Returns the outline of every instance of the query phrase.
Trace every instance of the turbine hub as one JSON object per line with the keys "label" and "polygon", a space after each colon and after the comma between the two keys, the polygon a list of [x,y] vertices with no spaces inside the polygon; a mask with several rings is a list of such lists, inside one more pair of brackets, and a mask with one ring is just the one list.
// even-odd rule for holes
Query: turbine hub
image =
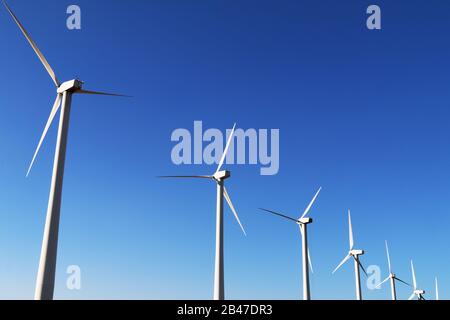
{"label": "turbine hub", "polygon": [[215,173],[213,177],[215,180],[219,181],[224,180],[230,177],[232,172],[224,170],[226,171],[220,171]]}
{"label": "turbine hub", "polygon": [[351,250],[350,253],[351,255],[356,257],[360,255],[363,255],[364,254],[364,250],[360,250],[354,249],[355,250]]}
{"label": "turbine hub", "polygon": [[79,80],[72,80],[65,82],[60,85],[57,90],[57,93],[61,94],[65,92],[73,92],[82,88],[82,84],[84,84]]}
{"label": "turbine hub", "polygon": [[303,225],[309,224],[313,222],[313,219],[308,217],[309,218],[303,218],[298,220],[299,225],[300,224],[304,224]]}
{"label": "turbine hub", "polygon": [[423,290],[416,290],[413,292],[417,295],[424,295],[425,293],[425,291]]}

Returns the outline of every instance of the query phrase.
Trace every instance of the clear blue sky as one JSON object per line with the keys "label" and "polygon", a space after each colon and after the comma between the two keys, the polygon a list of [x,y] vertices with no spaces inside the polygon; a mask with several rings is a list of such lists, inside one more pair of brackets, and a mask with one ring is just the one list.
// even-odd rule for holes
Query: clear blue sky
{"label": "clear blue sky", "polygon": [[[310,243],[315,272],[311,279],[313,299],[354,299],[353,267],[349,264],[332,277],[331,272],[348,251],[346,209],[352,209],[356,243],[368,253],[362,258],[365,266],[377,264],[387,276],[384,240],[389,240],[395,273],[410,282],[409,258],[414,258],[419,284],[434,298],[434,276],[440,278],[441,298],[450,298],[449,214],[450,172],[449,168],[450,64],[450,4],[446,1],[375,1],[382,7],[382,31],[368,31],[365,26],[367,1],[170,1],[136,1],[76,0],[82,11],[82,31],[69,31],[66,27],[66,7],[73,2],[49,0],[36,1],[10,0],[10,4],[63,81],[79,76],[88,89],[118,91],[135,96],[131,99],[83,96],[75,96],[72,112],[63,199],[55,298],[64,299],[208,299],[212,298],[215,219],[215,185],[201,181],[161,181],[154,177],[163,174],[210,174],[215,166],[175,166],[171,161],[171,132],[178,127],[192,129],[194,120],[202,120],[206,128],[229,129],[235,121],[240,128],[280,128],[280,173],[275,176],[261,176],[256,166],[227,166],[233,172],[227,186],[249,236],[244,238],[227,207],[225,222],[225,265],[226,297],[233,299],[298,299],[301,295],[300,238],[297,226],[257,211],[261,206],[299,215],[320,185],[324,189],[311,212]],[[3,6],[0,11],[0,298],[33,298],[50,182],[56,130],[53,125],[29,179],[24,177],[55,96],[52,82]],[[66,266],[76,264],[82,268],[82,291],[66,290]],[[367,299],[389,298],[388,286],[376,291],[363,290]],[[410,289],[399,286],[399,297],[408,298]]]}

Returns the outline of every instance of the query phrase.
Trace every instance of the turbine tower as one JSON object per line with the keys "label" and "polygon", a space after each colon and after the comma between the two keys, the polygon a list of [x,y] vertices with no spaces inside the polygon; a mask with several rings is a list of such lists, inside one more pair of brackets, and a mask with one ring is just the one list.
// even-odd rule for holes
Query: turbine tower
{"label": "turbine tower", "polygon": [[59,109],[61,109],[59,122],[50,193],[41,253],[35,293],[35,300],[52,300],[54,292],[55,273],[57,256],[57,250],[59,226],[64,170],[71,104],[73,94],[85,94],[98,95],[121,96],[121,95],[100,92],[90,91],[82,89],[82,82],[78,80],[72,80],[62,83],[60,83],[52,68],[29,34],[4,0],[2,2],[46,69],[56,87],[57,95],[49,117],[27,172],[28,176],[36,159],[38,153],[48,131]]}
{"label": "turbine tower", "polygon": [[298,224],[302,239],[302,266],[303,288],[303,300],[311,300],[310,292],[309,273],[308,263],[312,273],[313,271],[309,249],[307,239],[307,225],[313,222],[312,218],[306,217],[311,208],[319,194],[322,188],[319,188],[311,201],[299,219],[295,219],[286,215],[282,214],[269,210],[261,208],[260,209],[267,212],[281,217],[289,220],[293,221]]}
{"label": "turbine tower", "polygon": [[364,250],[354,249],[354,240],[352,226],[350,210],[348,210],[349,232],[349,239],[350,249],[347,255],[342,261],[335,269],[332,273],[334,274],[337,270],[351,258],[355,259],[354,260],[355,277],[356,291],[356,300],[362,300],[361,284],[360,279],[360,267],[367,276],[367,274],[363,266],[360,261],[360,256],[364,254]]}
{"label": "turbine tower", "polygon": [[425,293],[425,291],[420,289],[418,289],[417,284],[415,272],[413,262],[411,259],[411,266],[413,282],[413,286],[414,290],[408,300],[413,300],[416,296],[418,300],[425,300],[423,296]]}
{"label": "turbine tower", "polygon": [[235,124],[230,134],[225,148],[216,171],[213,175],[201,176],[161,176],[158,178],[177,178],[208,179],[216,182],[217,186],[216,215],[216,240],[214,286],[214,292],[213,296],[214,300],[225,300],[224,279],[224,250],[223,246],[224,240],[223,213],[223,197],[226,200],[245,236],[246,235],[245,231],[228,193],[224,185],[225,180],[229,178],[231,175],[230,171],[220,171],[223,165],[234,135],[236,124]]}
{"label": "turbine tower", "polygon": [[396,286],[395,282],[398,281],[410,286],[409,284],[404,281],[400,279],[394,274],[392,270],[390,257],[389,252],[388,244],[387,241],[385,241],[387,257],[388,264],[389,276],[379,284],[378,283],[377,288],[382,286],[381,285],[388,281],[390,281],[391,286],[391,290],[392,300],[397,300],[396,290]]}

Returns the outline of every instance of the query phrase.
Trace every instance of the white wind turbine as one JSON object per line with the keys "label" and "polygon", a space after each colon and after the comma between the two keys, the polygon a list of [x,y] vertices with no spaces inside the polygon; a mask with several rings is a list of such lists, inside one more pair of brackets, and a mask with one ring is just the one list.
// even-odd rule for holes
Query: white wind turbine
{"label": "white wind turbine", "polygon": [[298,224],[302,239],[302,265],[303,287],[303,300],[311,300],[310,291],[309,274],[308,263],[312,273],[313,271],[309,249],[307,239],[307,225],[313,222],[312,218],[306,217],[311,208],[319,194],[322,188],[319,188],[318,190],[300,218],[296,219],[283,214],[278,213],[273,211],[261,208],[260,209],[267,212],[290,220]]}
{"label": "white wind turbine", "polygon": [[388,245],[387,241],[385,241],[387,257],[389,273],[389,276],[379,284],[376,286],[379,287],[386,282],[390,280],[392,300],[396,300],[397,299],[396,292],[396,286],[395,281],[399,281],[409,286],[411,286],[409,284],[404,281],[400,279],[394,274],[392,270],[390,257]]}
{"label": "white wind turbine", "polygon": [[214,300],[225,300],[224,281],[224,255],[223,244],[224,240],[223,213],[223,198],[225,198],[244,234],[247,235],[245,231],[228,193],[224,185],[225,180],[231,176],[230,171],[220,171],[223,165],[231,143],[234,135],[236,125],[235,123],[230,134],[225,148],[216,171],[213,175],[203,176],[161,176],[158,178],[180,178],[207,179],[215,181],[217,185],[216,220],[216,240],[215,263],[214,286],[214,294],[213,296]]}
{"label": "white wind turbine", "polygon": [[367,274],[363,266],[360,261],[360,256],[364,254],[364,250],[360,250],[354,249],[354,240],[352,226],[350,210],[348,211],[349,231],[349,239],[350,249],[347,255],[342,261],[335,269],[332,273],[334,274],[337,270],[351,258],[355,259],[354,260],[355,277],[356,287],[356,300],[362,300],[361,284],[360,279],[360,267],[367,276]]}
{"label": "white wind turbine", "polygon": [[76,93],[81,94],[120,96],[122,95],[83,90],[81,81],[75,80],[60,83],[48,62],[28,33],[18,19],[4,0],[1,0],[17,25],[35,52],[56,86],[57,96],[46,125],[28,169],[27,176],[30,172],[40,148],[51,125],[59,109],[61,108],[54,162],[51,186],[41,253],[35,293],[35,299],[40,300],[49,300],[53,299],[57,253],[57,249],[61,202],[65,159],[72,95]]}
{"label": "white wind turbine", "polygon": [[417,288],[417,284],[415,272],[413,262],[411,259],[411,267],[413,282],[413,286],[414,290],[408,300],[413,300],[416,296],[418,300],[425,300],[423,296],[425,293],[425,291]]}

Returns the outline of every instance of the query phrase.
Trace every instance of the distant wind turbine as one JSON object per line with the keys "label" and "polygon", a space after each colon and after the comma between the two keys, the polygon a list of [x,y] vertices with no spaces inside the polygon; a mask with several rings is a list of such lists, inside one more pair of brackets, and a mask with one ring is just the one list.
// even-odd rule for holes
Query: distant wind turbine
{"label": "distant wind turbine", "polygon": [[233,205],[230,197],[224,185],[225,180],[229,178],[231,175],[230,171],[220,171],[223,165],[234,135],[236,124],[235,124],[230,134],[225,148],[216,171],[213,175],[203,176],[161,176],[158,178],[178,178],[207,179],[215,181],[217,185],[216,219],[216,242],[215,263],[214,286],[214,294],[213,296],[214,300],[225,300],[224,281],[224,256],[223,243],[224,239],[223,224],[223,198],[225,198],[245,236],[246,233],[237,213]]}
{"label": "distant wind turbine", "polygon": [[312,218],[306,217],[311,208],[319,194],[322,188],[318,190],[300,218],[296,219],[280,213],[265,209],[261,208],[262,210],[289,220],[293,221],[298,224],[300,231],[302,239],[302,258],[303,292],[303,300],[311,300],[310,291],[309,274],[308,263],[312,273],[313,271],[309,249],[307,239],[307,225],[313,222]]}
{"label": "distant wind turbine", "polygon": [[352,225],[351,218],[350,210],[348,210],[349,232],[349,239],[350,249],[347,255],[342,261],[335,269],[332,273],[334,274],[337,270],[351,258],[355,259],[354,260],[355,275],[356,293],[356,300],[362,300],[361,284],[360,279],[360,267],[367,276],[367,274],[363,266],[360,261],[360,256],[364,254],[364,250],[360,250],[354,249],[354,241]]}
{"label": "distant wind turbine", "polygon": [[31,37],[7,4],[4,0],[1,0],[17,25],[33,49],[50,76],[56,87],[57,95],[52,109],[43,133],[37,147],[27,172],[28,176],[36,159],[38,153],[48,131],[58,111],[61,107],[52,178],[49,200],[41,253],[35,293],[35,299],[40,300],[49,300],[53,299],[57,253],[58,236],[63,182],[64,170],[71,104],[73,94],[107,95],[112,96],[122,96],[120,95],[100,92],[90,91],[82,89],[82,82],[78,80],[71,80],[61,84],[57,78],[52,68]]}
{"label": "distant wind turbine", "polygon": [[424,290],[418,289],[417,284],[415,272],[413,262],[411,259],[411,267],[413,283],[413,288],[414,290],[408,300],[413,300],[416,296],[418,300],[425,300],[423,296],[424,296],[425,292]]}
{"label": "distant wind turbine", "polygon": [[392,270],[390,257],[389,252],[388,244],[387,241],[385,241],[387,257],[389,272],[389,276],[379,284],[378,283],[377,287],[382,287],[380,286],[389,280],[390,279],[392,300],[396,300],[397,299],[396,292],[396,286],[395,281],[398,281],[410,286],[409,284],[404,281],[400,279],[394,274]]}

